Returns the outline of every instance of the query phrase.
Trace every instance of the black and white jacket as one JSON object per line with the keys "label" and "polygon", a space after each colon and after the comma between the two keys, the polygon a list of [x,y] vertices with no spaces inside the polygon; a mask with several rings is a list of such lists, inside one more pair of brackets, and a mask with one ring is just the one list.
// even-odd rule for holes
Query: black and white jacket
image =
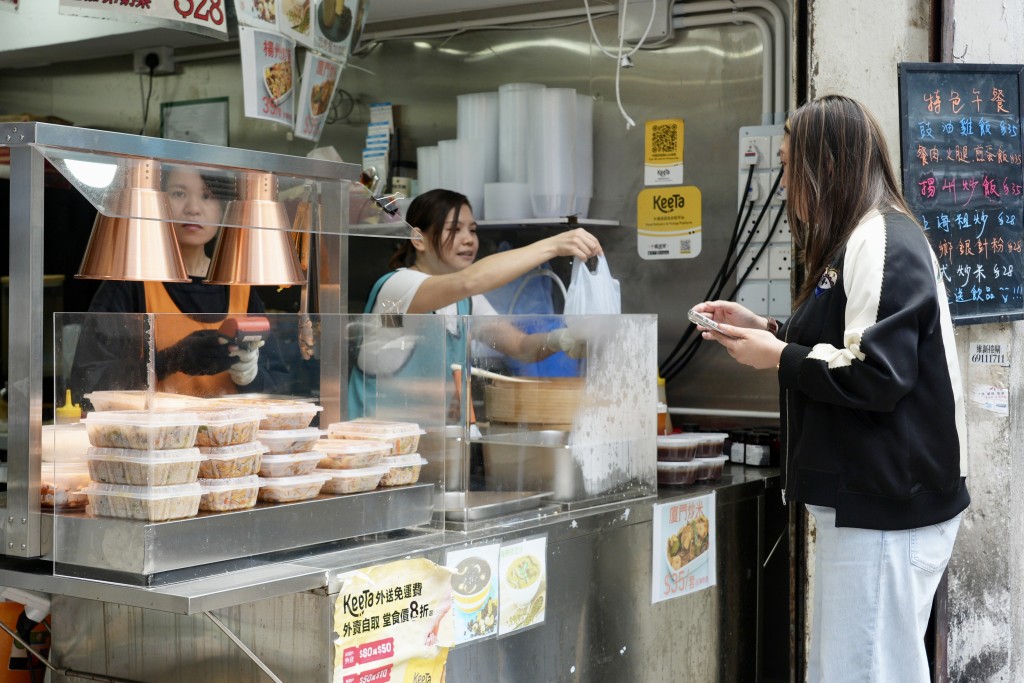
{"label": "black and white jacket", "polygon": [[842,252],[819,278],[817,288],[778,332],[787,343],[779,365],[782,420],[784,496],[789,500],[835,508],[837,526],[888,530],[909,529],[945,521],[966,508],[970,501],[966,486],[966,428],[961,379],[947,297],[932,250],[920,227],[903,214],[871,212],[855,229]]}

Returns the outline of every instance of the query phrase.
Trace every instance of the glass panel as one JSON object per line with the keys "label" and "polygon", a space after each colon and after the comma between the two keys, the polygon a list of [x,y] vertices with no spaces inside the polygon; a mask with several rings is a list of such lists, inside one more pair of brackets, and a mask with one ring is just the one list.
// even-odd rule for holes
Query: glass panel
{"label": "glass panel", "polygon": [[[336,178],[316,178],[302,175],[302,158],[294,158],[295,173],[269,172],[243,168],[85,151],[36,145],[46,158],[102,214],[113,217],[142,218],[165,222],[186,220],[203,225],[293,230],[335,234],[409,238],[412,230],[398,213],[395,197],[376,197],[359,182]],[[199,202],[212,203],[215,208],[208,211],[194,209]]]}
{"label": "glass panel", "polygon": [[[69,417],[44,435],[44,495],[64,494],[52,508],[54,573],[138,585],[162,584],[280,561],[336,542],[407,529],[441,530],[444,521],[434,514],[434,502],[444,488],[443,471],[426,467],[425,457],[441,457],[415,445],[422,432],[443,433],[445,417],[444,320],[441,316],[408,316],[401,328],[415,356],[392,367],[376,316],[270,314],[239,317],[168,314],[59,313],[55,316],[57,357],[73,359],[61,366],[55,389],[68,389],[85,411],[81,420]],[[358,415],[412,424],[410,429],[395,434],[393,426],[359,424],[352,430],[345,403],[359,384],[361,404],[374,406]],[[345,459],[362,447],[377,463]],[[399,445],[412,452],[383,454]],[[357,364],[350,384],[346,368]]]}

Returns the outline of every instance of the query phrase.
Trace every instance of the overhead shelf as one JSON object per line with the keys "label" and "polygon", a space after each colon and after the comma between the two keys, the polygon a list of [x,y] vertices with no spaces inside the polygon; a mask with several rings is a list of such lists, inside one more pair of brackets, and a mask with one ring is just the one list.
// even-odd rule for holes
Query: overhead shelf
{"label": "overhead shelf", "polygon": [[618,221],[598,219],[579,219],[573,216],[562,216],[560,217],[543,218],[484,220],[477,221],[477,227],[484,228],[534,227],[614,227],[619,225]]}

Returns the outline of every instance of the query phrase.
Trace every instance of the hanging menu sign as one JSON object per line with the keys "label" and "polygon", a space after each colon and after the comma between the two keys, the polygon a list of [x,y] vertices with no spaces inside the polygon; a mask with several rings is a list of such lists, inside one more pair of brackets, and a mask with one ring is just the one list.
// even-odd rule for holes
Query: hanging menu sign
{"label": "hanging menu sign", "polygon": [[1022,159],[1021,115],[1024,103],[1022,65],[992,65],[905,63],[899,65],[901,148],[904,196],[923,227],[937,256],[954,320],[959,324],[1005,321],[1024,318],[1024,258],[1022,251],[1024,220],[1024,169]]}

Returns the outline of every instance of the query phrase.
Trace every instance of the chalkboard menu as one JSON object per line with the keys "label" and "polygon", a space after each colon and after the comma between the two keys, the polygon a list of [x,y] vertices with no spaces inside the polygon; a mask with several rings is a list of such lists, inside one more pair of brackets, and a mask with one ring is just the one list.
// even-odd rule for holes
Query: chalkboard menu
{"label": "chalkboard menu", "polygon": [[899,64],[901,151],[904,196],[922,224],[938,258],[949,297],[951,313],[957,324],[996,322],[1024,318],[1024,175],[1021,120],[1024,98],[1022,83],[1023,66],[920,63]]}

